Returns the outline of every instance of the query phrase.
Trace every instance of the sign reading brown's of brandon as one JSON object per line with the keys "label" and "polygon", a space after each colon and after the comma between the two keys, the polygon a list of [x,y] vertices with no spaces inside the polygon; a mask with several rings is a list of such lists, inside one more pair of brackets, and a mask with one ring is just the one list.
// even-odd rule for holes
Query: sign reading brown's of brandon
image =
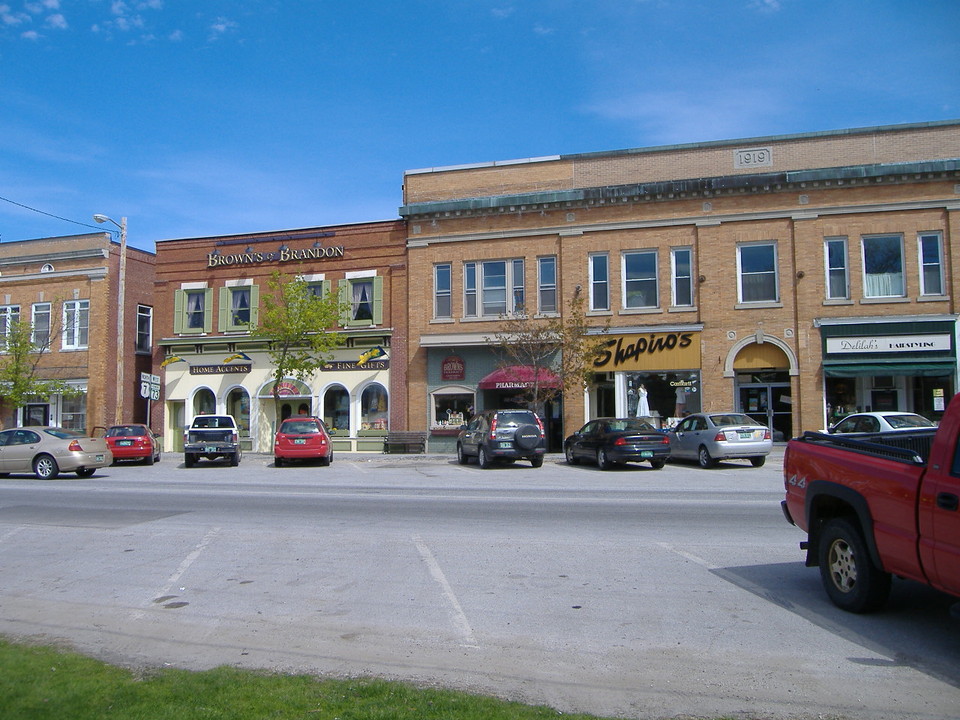
{"label": "sign reading brown's of brandon", "polygon": [[624,371],[648,371],[681,370],[701,367],[699,332],[676,332],[650,333],[612,336],[605,342],[602,354],[593,364],[594,369],[601,372]]}

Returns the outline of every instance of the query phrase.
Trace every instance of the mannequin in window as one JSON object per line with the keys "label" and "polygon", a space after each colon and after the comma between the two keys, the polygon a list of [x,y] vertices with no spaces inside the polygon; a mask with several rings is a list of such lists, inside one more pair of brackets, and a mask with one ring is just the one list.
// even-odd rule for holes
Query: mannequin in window
{"label": "mannequin in window", "polygon": [[636,415],[638,417],[650,417],[650,410],[648,400],[648,393],[644,385],[640,383],[638,390],[638,405]]}

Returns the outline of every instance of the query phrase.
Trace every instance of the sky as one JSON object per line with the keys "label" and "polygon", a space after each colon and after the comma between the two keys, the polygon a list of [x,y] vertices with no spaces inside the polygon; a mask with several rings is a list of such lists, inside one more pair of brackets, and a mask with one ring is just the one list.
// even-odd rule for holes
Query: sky
{"label": "sky", "polygon": [[547,156],[960,118],[960,0],[526,0],[423,0],[348,2],[317,0],[0,0],[0,243],[115,229],[92,221],[96,212],[127,223],[129,244],[151,251],[160,240],[396,219],[406,170]]}

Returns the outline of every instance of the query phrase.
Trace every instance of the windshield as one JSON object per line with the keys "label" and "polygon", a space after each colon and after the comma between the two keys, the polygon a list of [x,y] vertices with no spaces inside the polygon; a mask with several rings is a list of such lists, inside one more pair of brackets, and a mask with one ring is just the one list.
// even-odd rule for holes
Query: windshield
{"label": "windshield", "polygon": [[82,437],[86,437],[82,432],[61,428],[47,428],[42,431],[56,438],[65,439]]}
{"label": "windshield", "polygon": [[610,432],[640,432],[657,431],[654,427],[645,421],[634,419],[619,419],[608,422],[607,427]]}
{"label": "windshield", "polygon": [[308,421],[298,420],[296,421],[287,421],[283,422],[280,428],[280,433],[289,434],[304,434],[319,433],[320,429],[315,421]]}
{"label": "windshield", "polygon": [[898,429],[914,427],[933,427],[936,425],[925,417],[913,414],[905,414],[901,415],[889,415],[884,417],[891,428]]}
{"label": "windshield", "polygon": [[106,433],[106,437],[122,437],[141,436],[145,434],[143,427],[137,426],[116,426],[108,429]]}
{"label": "windshield", "polygon": [[720,427],[744,425],[759,426],[763,426],[751,417],[744,414],[728,413],[727,414],[711,415],[710,418],[714,425]]}

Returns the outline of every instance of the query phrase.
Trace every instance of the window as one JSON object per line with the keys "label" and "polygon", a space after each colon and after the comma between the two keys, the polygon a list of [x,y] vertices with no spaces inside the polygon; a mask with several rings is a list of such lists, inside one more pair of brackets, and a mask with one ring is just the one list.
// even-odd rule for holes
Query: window
{"label": "window", "polygon": [[351,277],[349,273],[347,278],[340,282],[340,301],[349,307],[349,312],[342,322],[343,326],[365,325],[378,325],[382,323],[383,285],[383,278],[370,274],[361,275]]}
{"label": "window", "polygon": [[847,260],[847,238],[828,238],[825,243],[826,291],[826,299],[849,299],[849,278]]}
{"label": "window", "polygon": [[257,324],[259,305],[259,286],[245,282],[241,284],[230,284],[220,289],[219,304],[218,331],[222,332],[239,331],[248,331]]}
{"label": "window", "polygon": [[452,317],[452,269],[450,264],[442,264],[434,266],[434,318],[448,318]]}
{"label": "window", "polygon": [[590,309],[594,311],[610,310],[609,283],[609,257],[605,254],[598,254],[589,256]]}
{"label": "window", "polygon": [[323,420],[330,433],[344,435],[349,434],[350,426],[350,398],[346,388],[340,385],[336,385],[327,389],[324,395],[323,404]]}
{"label": "window", "polygon": [[659,307],[657,269],[657,255],[655,251],[631,252],[623,254],[623,305],[625,309],[648,308],[654,308]]}
{"label": "window", "polygon": [[926,233],[920,235],[918,239],[919,245],[919,251],[921,295],[931,295],[940,296],[944,294],[943,270],[942,263],[941,238],[940,233]]}
{"label": "window", "polygon": [[13,324],[19,321],[20,311],[19,305],[5,305],[0,307],[0,348],[5,348]]}
{"label": "window", "polygon": [[174,314],[174,332],[180,334],[190,334],[209,333],[212,328],[212,289],[206,288],[187,288],[175,291]]}
{"label": "window", "polygon": [[31,321],[32,327],[32,334],[31,338],[33,346],[39,349],[49,349],[50,341],[51,303],[47,302],[33,304]]}
{"label": "window", "polygon": [[865,237],[862,240],[864,279],[864,296],[869,298],[886,297],[901,297],[905,295],[903,248],[901,235]]}
{"label": "window", "polygon": [[538,258],[538,309],[540,313],[556,313],[558,309],[557,300],[557,281],[556,266],[557,258],[552,256]]}
{"label": "window", "polygon": [[692,262],[692,250],[688,248],[674,248],[671,252],[672,296],[671,300],[673,306],[693,306]]}
{"label": "window", "polygon": [[86,425],[86,394],[83,393],[75,395],[63,397],[61,403],[61,420],[60,424],[63,428],[70,429],[82,432],[87,432]]}
{"label": "window", "polygon": [[754,302],[775,302],[779,299],[778,294],[776,264],[776,245],[771,243],[758,243],[738,246],[739,296],[741,303]]}
{"label": "window", "polygon": [[475,397],[473,392],[468,388],[457,386],[450,386],[436,390],[432,394],[432,406],[431,429],[457,429],[472,418],[475,405]]}
{"label": "window", "polygon": [[88,347],[89,337],[89,300],[64,301],[63,308],[63,330],[61,348],[66,349],[84,349]]}
{"label": "window", "polygon": [[152,353],[152,332],[153,308],[145,305],[137,305],[137,312],[136,353]]}
{"label": "window", "polygon": [[516,259],[465,263],[464,268],[464,316],[479,316],[496,316],[519,312],[523,312],[525,300],[524,293],[524,259]]}
{"label": "window", "polygon": [[364,389],[361,395],[360,420],[360,431],[368,431],[383,432],[388,429],[388,397],[385,388],[378,384],[372,384]]}

